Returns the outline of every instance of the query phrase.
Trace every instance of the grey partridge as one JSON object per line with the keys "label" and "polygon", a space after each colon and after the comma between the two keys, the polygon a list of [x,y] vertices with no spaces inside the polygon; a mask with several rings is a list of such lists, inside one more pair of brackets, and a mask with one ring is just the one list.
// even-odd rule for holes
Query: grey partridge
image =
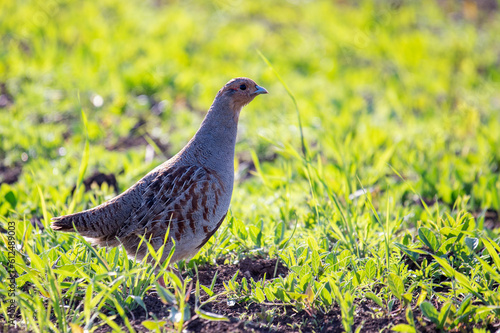
{"label": "grey partridge", "polygon": [[126,191],[112,199],[94,208],[77,213],[53,218],[51,228],[58,231],[71,232],[76,231],[95,245],[111,247],[123,244],[129,256],[142,260],[148,252],[147,245],[140,240],[144,236],[157,251],[164,243],[167,229],[169,233],[161,262],[165,260],[169,253],[174,239],[176,246],[170,264],[194,256],[199,250],[219,228],[225,217],[229,207],[233,189],[234,173],[234,153],[239,115],[242,108],[260,94],[268,94],[267,90],[257,85],[253,80],[246,78],[235,78],[227,83],[217,94],[200,127],[188,144],[177,154],[151,171]]}

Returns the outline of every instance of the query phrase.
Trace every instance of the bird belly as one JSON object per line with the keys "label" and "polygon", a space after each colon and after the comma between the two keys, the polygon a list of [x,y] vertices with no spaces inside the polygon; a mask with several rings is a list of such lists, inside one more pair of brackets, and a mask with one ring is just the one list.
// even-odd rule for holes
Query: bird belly
{"label": "bird belly", "polygon": [[217,205],[207,205],[208,211],[204,210],[204,212],[198,215],[191,223],[190,227],[194,226],[194,228],[190,228],[180,236],[180,234],[174,235],[173,239],[175,239],[176,245],[175,253],[172,258],[171,262],[175,262],[184,259],[189,259],[196,255],[201,248],[219,228],[225,217],[229,207],[229,202],[221,202]]}

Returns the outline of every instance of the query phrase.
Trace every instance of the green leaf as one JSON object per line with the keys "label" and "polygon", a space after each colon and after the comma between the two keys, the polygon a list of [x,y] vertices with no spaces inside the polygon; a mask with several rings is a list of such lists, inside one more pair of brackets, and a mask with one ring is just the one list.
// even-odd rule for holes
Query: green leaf
{"label": "green leaf", "polygon": [[145,328],[146,328],[151,331],[160,331],[167,323],[167,321],[160,321],[146,320],[141,323]]}
{"label": "green leaf", "polygon": [[365,266],[366,276],[368,280],[371,280],[376,277],[377,268],[375,263],[373,259],[369,259],[371,260],[368,260]]}
{"label": "green leaf", "polygon": [[496,265],[492,266],[476,254],[475,255],[477,260],[481,263],[482,267],[482,269],[487,271],[491,274],[491,278],[496,281],[500,283],[500,276],[499,271],[498,271],[500,266],[496,264],[498,260],[498,255],[488,242],[487,240],[483,240],[483,242],[490,255],[495,263],[495,264]]}
{"label": "green leaf", "polygon": [[428,228],[422,227],[418,229],[418,234],[421,241],[434,252],[436,252],[439,247],[438,241],[435,234]]}
{"label": "green leaf", "polygon": [[75,263],[77,264],[68,265],[64,265],[54,269],[53,271],[61,278],[67,277],[80,278],[81,276],[81,271],[80,271],[84,266],[84,264],[80,263]]}
{"label": "green leaf", "polygon": [[364,295],[373,301],[378,305],[381,307],[383,307],[383,303],[381,298],[380,298],[375,294],[371,292],[368,292]]}
{"label": "green leaf", "polygon": [[456,313],[456,316],[460,316],[465,313],[465,312],[469,307],[471,303],[472,295],[467,295],[462,301],[459,308]]}
{"label": "green leaf", "polygon": [[483,238],[483,243],[489,254],[492,258],[494,261],[496,267],[500,269],[500,258],[496,250],[494,248],[499,246],[488,239]]}
{"label": "green leaf", "polygon": [[214,294],[212,290],[209,290],[211,289],[202,285],[199,286],[206,292],[209,297],[212,297]]}
{"label": "green leaf", "polygon": [[254,295],[258,302],[261,303],[265,301],[265,296],[261,289],[262,288],[255,288]]}
{"label": "green leaf", "polygon": [[9,203],[14,210],[17,204],[17,199],[15,195],[12,191],[10,191],[6,193],[5,196],[4,195],[6,201],[9,202]]}
{"label": "green leaf", "polygon": [[[276,290],[274,294],[280,301],[285,302],[289,301],[289,298],[285,291],[282,289],[280,288]],[[331,299],[331,296],[330,297]],[[331,302],[330,303],[331,305]]]}
{"label": "green leaf", "polygon": [[479,241],[477,238],[465,237],[465,243],[470,250],[473,251],[477,248]]}
{"label": "green leaf", "polygon": [[480,262],[484,271],[488,271],[491,275],[491,279],[492,279],[500,283],[500,274],[498,273],[498,269],[497,267],[493,267],[490,265],[480,257],[476,255],[476,259]]}
{"label": "green leaf", "polygon": [[392,331],[397,332],[413,333],[416,332],[415,328],[409,325],[405,324],[399,324],[391,328]]}
{"label": "green leaf", "polygon": [[394,245],[404,252],[407,255],[416,263],[419,257],[419,254],[426,254],[429,252],[418,249],[411,249],[404,245],[396,242],[395,241]]}
{"label": "green leaf", "polygon": [[326,286],[322,289],[321,294],[321,295],[327,304],[327,305],[331,305],[333,301],[331,294],[331,293],[327,288],[327,286]]}
{"label": "green leaf", "polygon": [[298,301],[305,299],[307,295],[295,292],[289,292],[285,293],[292,299],[297,300],[300,300]]}
{"label": "green leaf", "polygon": [[201,309],[194,310],[198,316],[203,319],[213,321],[230,321],[228,317],[221,315],[205,311]]}
{"label": "green leaf", "polygon": [[402,295],[404,292],[404,285],[402,280],[399,276],[394,273],[390,272],[388,279],[388,285],[390,289],[393,294],[397,299],[401,300]]}
{"label": "green leaf", "polygon": [[407,307],[406,314],[406,318],[408,323],[413,327],[415,326],[414,318],[412,309],[410,308],[412,307]]}
{"label": "green leaf", "polygon": [[123,331],[120,327],[114,320],[116,316],[108,316],[101,313],[99,313],[99,317],[109,326],[112,328],[113,328],[114,331],[119,332]]}
{"label": "green leaf", "polygon": [[396,301],[396,299],[392,298],[387,304],[388,312],[392,312],[393,307]]}
{"label": "green leaf", "polygon": [[306,287],[310,282],[312,279],[312,272],[308,272],[310,273],[305,274],[301,277],[298,286],[299,284],[300,289],[305,291]]}
{"label": "green leaf", "polygon": [[174,295],[169,291],[165,288],[159,285],[158,282],[153,283],[155,284],[156,289],[161,301],[165,304],[169,304],[171,305],[176,304],[176,300]]}
{"label": "green leaf", "polygon": [[126,298],[128,299],[132,299],[144,309],[147,314],[147,309],[145,304],[140,296],[134,295],[130,295]]}
{"label": "green leaf", "polygon": [[402,300],[403,300],[405,305],[406,305],[410,304],[413,297],[413,294],[410,292],[408,292],[402,295]]}
{"label": "green leaf", "polygon": [[314,275],[317,276],[318,274],[321,260],[320,258],[317,250],[313,249],[312,252],[311,264],[313,271]]}
{"label": "green leaf", "polygon": [[270,302],[274,302],[274,301],[276,298],[270,287],[265,287],[264,290],[264,292],[267,298]]}
{"label": "green leaf", "polygon": [[437,253],[439,255],[443,255],[449,252],[451,248],[455,243],[457,239],[456,237],[450,237],[441,244]]}
{"label": "green leaf", "polygon": [[402,241],[403,245],[407,246],[411,244],[412,240],[412,238],[411,234],[408,233],[408,230],[407,232],[403,238]]}
{"label": "green leaf", "polygon": [[256,226],[251,225],[247,227],[248,229],[248,234],[249,236],[256,248],[260,248],[261,246],[262,230],[256,227]]}
{"label": "green leaf", "polygon": [[445,259],[436,256],[432,256],[441,266],[446,275],[450,277],[454,277],[458,283],[471,292],[474,293],[475,296],[480,297],[480,296],[475,285],[474,281],[468,278],[463,274],[455,270]]}
{"label": "green leaf", "polygon": [[426,317],[431,320],[431,321],[437,325],[439,325],[439,316],[437,311],[435,307],[429,302],[423,302],[420,304],[420,308],[425,317]]}
{"label": "green leaf", "polygon": [[444,328],[445,323],[451,308],[452,304],[451,302],[446,302],[441,309],[438,319],[439,321],[438,328]]}

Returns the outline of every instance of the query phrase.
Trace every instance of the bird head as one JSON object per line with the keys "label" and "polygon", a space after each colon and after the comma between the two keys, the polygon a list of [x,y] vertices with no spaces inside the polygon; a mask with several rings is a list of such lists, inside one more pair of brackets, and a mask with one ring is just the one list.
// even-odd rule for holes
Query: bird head
{"label": "bird head", "polygon": [[230,80],[218,93],[216,97],[222,99],[229,104],[230,108],[238,115],[242,107],[246,105],[252,101],[257,95],[262,94],[266,94],[269,92],[264,88],[259,86],[252,80],[248,78],[241,77]]}

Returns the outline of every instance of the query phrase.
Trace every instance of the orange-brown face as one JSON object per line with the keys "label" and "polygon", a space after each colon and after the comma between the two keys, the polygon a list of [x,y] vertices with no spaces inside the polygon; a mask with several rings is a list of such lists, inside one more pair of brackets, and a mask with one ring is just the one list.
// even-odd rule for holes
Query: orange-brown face
{"label": "orange-brown face", "polygon": [[257,85],[253,80],[246,78],[237,78],[230,81],[220,90],[218,95],[229,99],[231,105],[233,110],[238,110],[253,100],[257,95],[262,94],[266,94],[268,93],[266,89]]}

